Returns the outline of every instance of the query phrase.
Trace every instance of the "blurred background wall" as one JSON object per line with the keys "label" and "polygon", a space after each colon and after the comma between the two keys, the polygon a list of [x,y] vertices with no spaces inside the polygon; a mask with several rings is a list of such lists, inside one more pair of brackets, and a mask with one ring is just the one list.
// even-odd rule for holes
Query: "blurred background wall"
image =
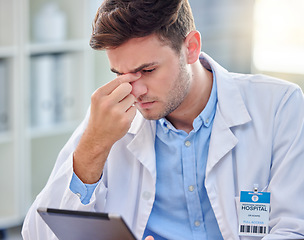
{"label": "blurred background wall", "polygon": [[189,0],[192,7],[196,22],[197,29],[202,33],[202,50],[210,55],[229,71],[247,73],[263,73],[288,80],[296,83],[304,89],[304,82],[303,78],[304,70],[304,63],[303,59],[304,51],[304,1],[300,0],[215,0],[211,1],[205,0]]}
{"label": "blurred background wall", "polygon": [[215,0],[211,1],[205,0],[189,0],[192,7],[197,29],[201,32],[202,38],[202,50],[208,54],[224,67],[230,71],[247,73],[251,71],[254,27],[254,14],[255,0]]}

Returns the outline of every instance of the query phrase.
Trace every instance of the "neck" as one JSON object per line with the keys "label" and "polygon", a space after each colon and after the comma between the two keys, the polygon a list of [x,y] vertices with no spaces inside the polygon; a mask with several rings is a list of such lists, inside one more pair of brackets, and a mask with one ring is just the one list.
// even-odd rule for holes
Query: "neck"
{"label": "neck", "polygon": [[211,72],[204,68],[201,64],[199,60],[192,65],[191,66],[192,75],[190,90],[184,101],[182,103],[178,108],[166,117],[174,126],[177,129],[183,130],[188,133],[193,129],[193,122],[196,117],[201,113],[207,104],[211,93],[212,86],[213,80],[213,76]]}

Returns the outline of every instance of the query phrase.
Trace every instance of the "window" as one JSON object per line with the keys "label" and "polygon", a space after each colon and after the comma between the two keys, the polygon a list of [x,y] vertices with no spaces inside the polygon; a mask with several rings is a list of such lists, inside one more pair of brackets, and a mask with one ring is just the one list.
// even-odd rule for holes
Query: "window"
{"label": "window", "polygon": [[304,74],[304,0],[256,0],[255,15],[254,45],[253,60],[254,66],[258,71],[277,72],[299,74]]}

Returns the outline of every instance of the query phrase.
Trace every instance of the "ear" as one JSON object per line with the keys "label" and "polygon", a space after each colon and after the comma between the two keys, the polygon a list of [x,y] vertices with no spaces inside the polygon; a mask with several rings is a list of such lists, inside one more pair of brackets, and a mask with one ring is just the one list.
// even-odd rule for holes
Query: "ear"
{"label": "ear", "polygon": [[186,37],[185,41],[184,41],[186,49],[187,58],[187,62],[188,64],[192,64],[198,60],[201,50],[201,36],[199,32],[197,31],[191,31]]}

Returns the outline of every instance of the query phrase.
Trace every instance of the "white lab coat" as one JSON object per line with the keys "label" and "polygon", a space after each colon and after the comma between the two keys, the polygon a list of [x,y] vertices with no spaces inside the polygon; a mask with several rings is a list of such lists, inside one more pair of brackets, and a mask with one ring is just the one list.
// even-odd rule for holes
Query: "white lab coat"
{"label": "white lab coat", "polygon": [[[253,190],[254,185],[258,184],[260,190],[271,192],[270,232],[263,240],[294,239],[304,239],[304,101],[303,94],[296,85],[279,80],[260,75],[247,75],[230,73],[221,67],[205,54],[204,66],[208,67],[207,60],[215,71],[218,91],[218,103],[211,136],[209,153],[206,170],[205,186],[222,235],[225,240],[237,240],[262,239],[258,237],[238,237],[238,201],[241,190]],[[128,133],[113,146],[107,161],[100,184],[97,187],[88,205],[83,205],[78,197],[70,191],[69,186],[73,172],[72,159],[73,152],[88,122],[88,115],[61,151],[48,182],[31,207],[24,222],[23,231],[23,239],[56,239],[35,211],[39,207],[47,207],[78,210],[119,213],[123,216],[129,226],[138,238],[142,236],[152,208],[155,194],[156,173],[154,148],[155,128],[155,122],[146,120],[141,115],[137,114]]]}

